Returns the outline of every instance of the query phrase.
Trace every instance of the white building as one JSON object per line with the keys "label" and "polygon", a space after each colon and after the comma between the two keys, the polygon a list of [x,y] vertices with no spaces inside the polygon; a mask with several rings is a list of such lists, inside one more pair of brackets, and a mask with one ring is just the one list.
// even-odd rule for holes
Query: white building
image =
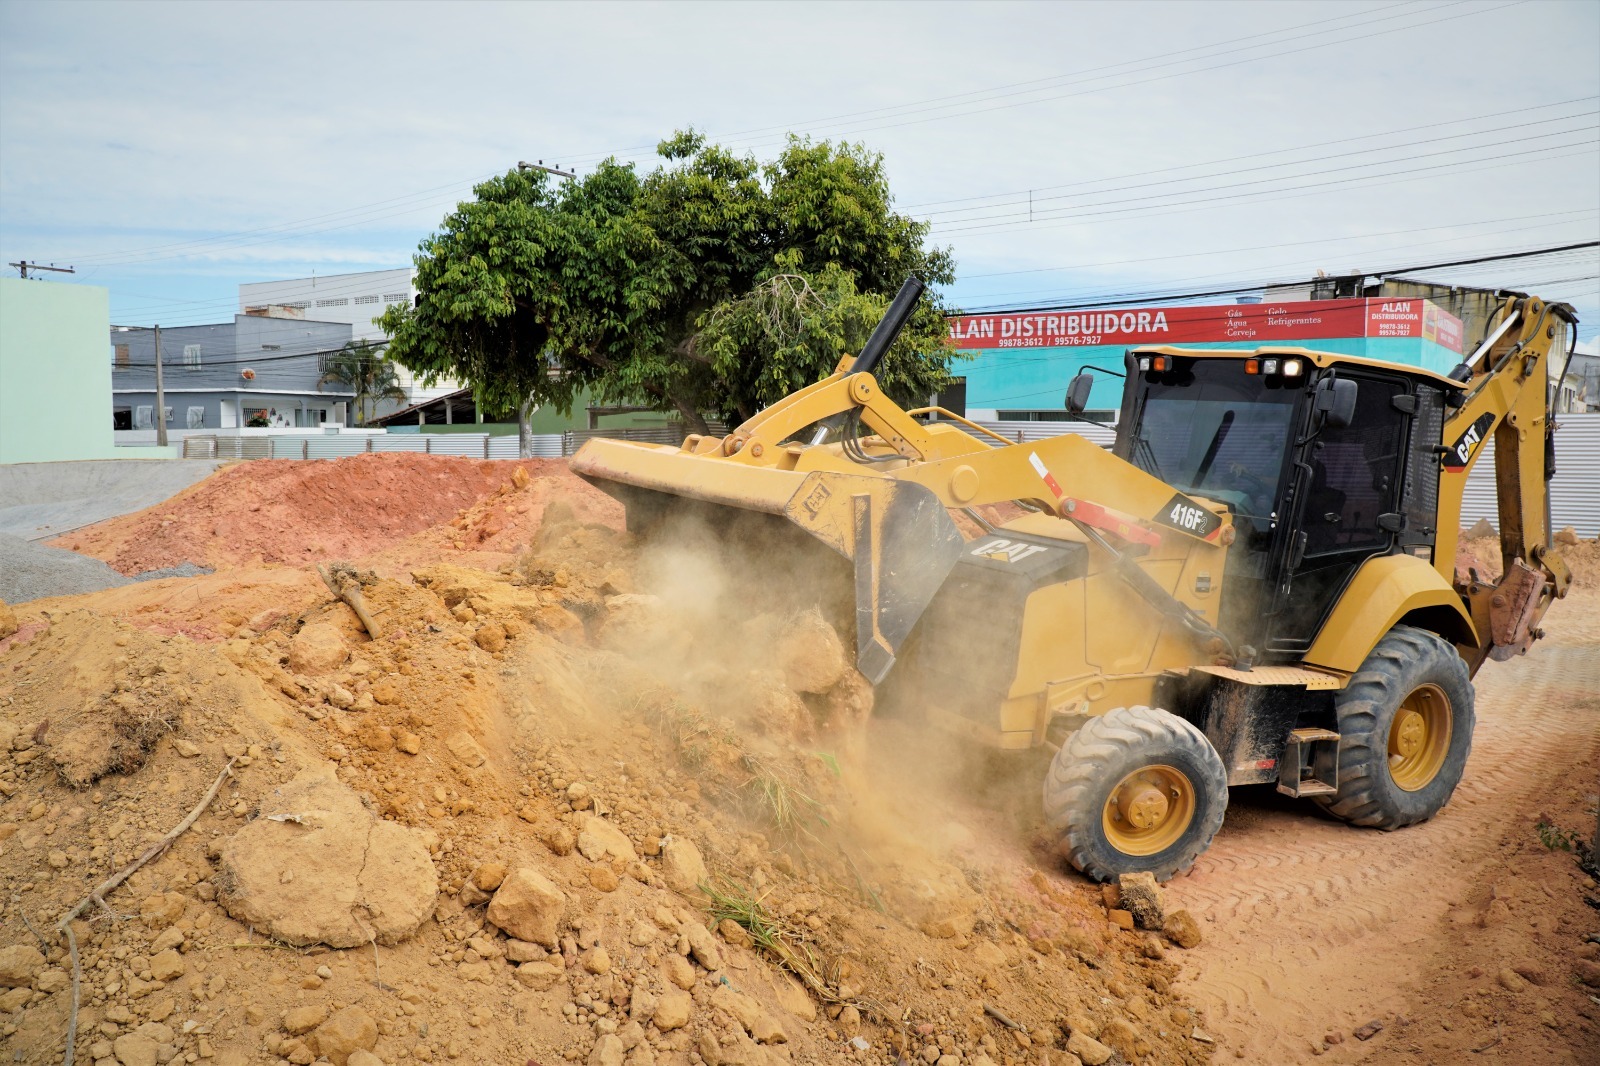
{"label": "white building", "polygon": [[[283,314],[326,322],[350,323],[354,340],[382,341],[388,337],[372,320],[393,304],[414,302],[417,292],[414,282],[413,267],[243,284],[239,285],[239,313],[271,316]],[[409,397],[406,406],[427,402],[460,389],[462,385],[452,380],[442,380],[428,389],[417,384],[411,372],[397,365],[396,372]]]}

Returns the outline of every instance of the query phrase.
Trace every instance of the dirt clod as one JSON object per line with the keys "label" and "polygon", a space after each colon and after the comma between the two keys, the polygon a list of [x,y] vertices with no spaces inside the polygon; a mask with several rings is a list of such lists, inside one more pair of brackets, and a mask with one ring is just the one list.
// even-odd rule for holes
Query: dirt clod
{"label": "dirt clod", "polygon": [[439,881],[427,849],[416,831],[376,818],[352,791],[331,776],[310,771],[282,787],[262,805],[261,816],[239,830],[221,846],[219,860],[219,900],[232,917],[262,927],[290,944],[321,944],[346,949],[374,941],[391,946],[412,935],[433,910]]}
{"label": "dirt clod", "polygon": [[1163,935],[1174,944],[1181,948],[1189,949],[1199,946],[1203,939],[1203,935],[1198,924],[1188,910],[1180,909],[1171,912],[1166,915],[1162,929]]}
{"label": "dirt clod", "polygon": [[1147,873],[1122,874],[1118,882],[1121,908],[1129,912],[1140,929],[1161,930],[1165,919],[1163,894],[1153,874]]}

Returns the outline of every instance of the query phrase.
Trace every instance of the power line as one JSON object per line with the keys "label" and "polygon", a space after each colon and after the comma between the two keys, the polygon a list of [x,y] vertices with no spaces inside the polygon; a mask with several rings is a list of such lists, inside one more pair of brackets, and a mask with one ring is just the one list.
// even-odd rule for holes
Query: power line
{"label": "power line", "polygon": [[[394,213],[380,215],[336,226],[297,232],[310,223],[350,215],[362,214],[375,208],[428,196],[445,189],[458,187],[461,183],[453,182],[416,193],[406,195],[282,224],[202,238],[184,242],[171,242],[165,245],[152,246],[141,251],[126,250],[118,252],[81,256],[80,260],[104,263],[125,261],[116,257],[132,255],[142,257],[132,261],[158,261],[176,258],[188,258],[186,254],[150,257],[148,253],[186,247],[193,248],[232,240],[242,236],[268,235],[264,240],[245,243],[237,246],[246,247],[256,244],[276,242],[290,236],[299,237],[346,228],[366,222],[375,221],[383,217],[392,217]],[[1140,81],[1105,86],[1066,95],[1077,96],[1089,92],[1103,92],[1194,73],[1203,73],[1210,70],[1273,58],[1341,43],[1346,43],[1423,27],[1445,21],[1487,13],[1518,5],[1527,0],[1514,0],[1513,3],[1485,9],[1481,8],[1442,18],[1395,27],[1375,33],[1357,36],[1297,49],[1283,50],[1279,47],[1284,41],[1224,49],[1202,59],[1262,47],[1271,47],[1275,50],[1267,54],[1234,61],[1215,67],[1202,68],[1198,70],[1178,72]],[[1096,71],[1114,69],[1118,67],[1148,67],[1152,61],[1192,52],[1216,49],[1223,45],[1234,44],[1238,41],[1278,36],[1301,29],[1354,18],[1360,18],[1387,8],[1372,8],[1350,15],[1343,15],[1297,25],[1240,38],[1236,37],[1202,46],[1133,59],[1088,71],[1060,75],[1039,81],[1056,81],[1068,78],[1081,78]],[[1417,15],[1424,15],[1462,5],[1466,0],[1456,0],[1456,2],[1424,10],[1390,14],[1353,25],[1288,38],[1289,41],[1306,39],[1324,34],[1343,31]],[[561,153],[559,158],[571,158],[575,155],[584,161],[636,151],[653,150],[653,145],[614,151],[597,156],[593,154]],[[788,128],[801,127],[810,127],[840,119],[847,119],[852,116],[847,115],[795,124],[788,124]],[[994,87],[956,96],[971,96],[997,92],[1029,83],[1015,83],[1010,86]],[[936,121],[940,118],[951,118],[1001,109],[997,107],[950,116],[938,116],[914,121]],[[1003,105],[999,107],[1021,106],[1028,103],[1046,102],[1043,99]],[[853,134],[891,126],[876,126],[849,131]],[[854,114],[869,115],[891,109],[881,108]],[[902,115],[913,113],[903,110],[916,104],[897,105]],[[950,99],[949,96],[921,102],[925,104]],[[760,132],[783,127],[765,127],[758,130],[746,132]],[[496,175],[488,175],[470,180],[474,183]],[[900,122],[891,125],[905,125],[914,123]],[[731,137],[738,138],[745,134],[737,133]],[[1065,99],[1065,95],[1047,99]],[[1194,62],[1198,60],[1184,60],[1179,62]]]}
{"label": "power line", "polygon": [[[1513,130],[1525,130],[1528,126],[1599,116],[1599,109],[1550,118],[1408,142],[1404,145],[1379,146],[1353,153],[1345,152],[1223,171],[1128,185],[1127,179],[1141,175],[1112,176],[1066,185],[1029,190],[1032,199],[969,206],[922,213],[923,217],[933,220],[936,215],[988,210],[1029,204],[1036,210],[1039,203],[1085,196],[1101,195],[1112,190],[1092,190],[1079,193],[1060,193],[1044,197],[1038,194],[1056,189],[1115,183],[1117,192],[1215,179],[1341,159],[1401,151],[1423,145]],[[1464,145],[1432,152],[1418,152],[1399,157],[1318,170],[1316,174],[1333,173],[1463,152],[1474,152],[1507,144],[1571,134],[1597,128],[1591,125],[1574,129],[1556,130],[1499,141]],[[1285,175],[1280,178],[1259,179],[1255,182],[1231,183],[1220,188],[1229,188],[1275,180],[1289,180],[1310,175]],[[949,219],[932,221],[935,226],[976,219]],[[1372,136],[1391,136],[1387,133]]]}
{"label": "power line", "polygon": [[[1095,300],[1088,303],[980,308],[974,310],[986,312],[1032,312],[1084,310],[1138,304],[1152,299],[1185,300],[1254,293],[1266,288],[1299,284],[1304,282],[1279,280],[1198,291],[1149,293]],[[1508,253],[1500,253],[1454,260],[1397,267],[1361,272],[1364,277],[1383,277],[1497,262],[1508,262],[1553,255],[1557,253],[1600,247],[1600,240],[1587,241]]]}

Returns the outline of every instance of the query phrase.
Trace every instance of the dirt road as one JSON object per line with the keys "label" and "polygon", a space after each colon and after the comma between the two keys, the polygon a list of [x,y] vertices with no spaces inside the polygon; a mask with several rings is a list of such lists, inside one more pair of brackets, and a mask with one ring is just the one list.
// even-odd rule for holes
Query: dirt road
{"label": "dirt road", "polygon": [[[1477,731],[1465,777],[1448,808],[1430,822],[1394,834],[1353,829],[1267,790],[1235,790],[1224,829],[1190,876],[1172,882],[1169,895],[1205,922],[1207,945],[1189,954],[1182,986],[1233,1054],[1249,1062],[1511,1062],[1600,1063],[1600,1012],[1570,979],[1571,951],[1599,924],[1580,899],[1581,874],[1567,855],[1541,846],[1535,824],[1545,814],[1582,834],[1600,755],[1600,599],[1586,591],[1555,607],[1548,618],[1551,637],[1524,659],[1487,664],[1477,677]],[[1377,1018],[1387,1030],[1365,1043],[1352,1038],[1352,1030]],[[1497,978],[1512,965],[1530,970],[1541,983]]]}

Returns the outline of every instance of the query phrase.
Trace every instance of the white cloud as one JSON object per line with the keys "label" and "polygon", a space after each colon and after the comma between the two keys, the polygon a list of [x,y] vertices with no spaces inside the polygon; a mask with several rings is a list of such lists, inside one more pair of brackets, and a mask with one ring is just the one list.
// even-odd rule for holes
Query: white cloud
{"label": "white cloud", "polygon": [[[689,123],[768,155],[790,123],[899,107],[814,128],[819,135],[846,133],[885,153],[899,201],[909,205],[1100,179],[1111,192],[1156,179],[1120,177],[1325,142],[1346,142],[1309,154],[1348,154],[1297,170],[1225,175],[1281,156],[1197,168],[1215,185],[1304,171],[1306,181],[1361,176],[1332,168],[1428,151],[1427,138],[1600,108],[1593,42],[1600,37],[1600,5],[1571,2],[1511,6],[1500,0],[1461,4],[1177,3],[1131,5],[739,5],[8,4],[0,7],[0,248],[7,257],[82,258],[110,288],[148,292],[154,268],[179,297],[231,268],[237,280],[308,272],[322,263],[399,265],[471,182],[530,158],[589,167],[603,151],[638,149]],[[937,236],[955,247],[963,274],[1109,262],[1026,279],[974,279],[955,294],[975,302],[999,293],[1062,294],[1402,263],[1596,237],[1600,226],[1600,164],[1592,116],[1453,142],[1479,144],[1567,128],[1572,134],[1432,159],[1464,164],[1380,184],[1348,182],[1290,198],[1106,204],[1087,217]],[[972,102],[921,102],[1049,77],[1050,88]],[[1538,63],[1507,58],[1505,29],[1537,24]],[[1387,155],[1358,155],[1374,132],[1462,120],[1469,122],[1378,141],[1398,147]],[[1600,274],[1600,256],[1559,273],[1491,269],[1483,281]],[[1600,317],[1600,292],[1593,281],[1568,283],[1587,318]],[[1588,103],[1490,120],[1482,115],[1582,98]],[[1564,211],[1572,216],[1523,225],[1488,220]],[[1292,39],[1264,50],[1259,35],[1300,24]],[[1577,154],[1506,154],[1571,142]]]}

